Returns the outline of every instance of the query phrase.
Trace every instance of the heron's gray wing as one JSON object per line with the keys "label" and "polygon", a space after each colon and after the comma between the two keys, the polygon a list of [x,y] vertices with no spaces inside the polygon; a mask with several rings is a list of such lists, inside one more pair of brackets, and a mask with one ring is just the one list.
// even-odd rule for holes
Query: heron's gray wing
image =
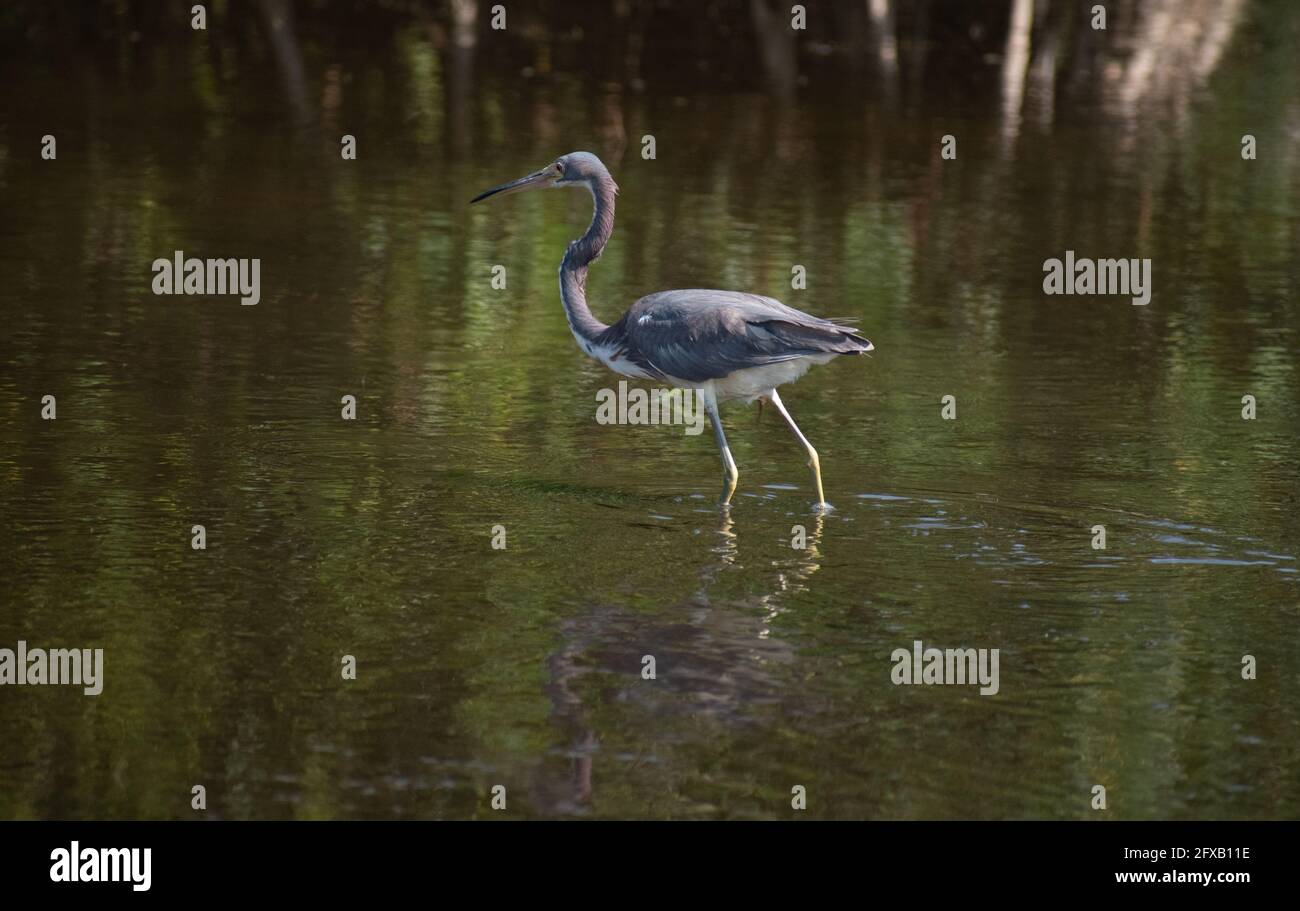
{"label": "heron's gray wing", "polygon": [[812,355],[860,353],[871,346],[851,329],[789,307],[771,298],[737,292],[691,289],[656,293],[638,300],[613,329],[620,335],[619,342],[631,360],[652,374],[695,382],[721,378],[736,371]]}

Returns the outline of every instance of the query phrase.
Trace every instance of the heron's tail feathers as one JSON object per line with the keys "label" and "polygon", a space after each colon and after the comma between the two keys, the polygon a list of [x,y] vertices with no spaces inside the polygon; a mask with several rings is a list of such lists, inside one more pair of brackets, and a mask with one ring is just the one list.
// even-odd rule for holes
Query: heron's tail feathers
{"label": "heron's tail feathers", "polygon": [[844,326],[842,320],[819,320],[806,322],[789,322],[781,320],[767,321],[761,325],[792,354],[862,354],[873,350],[874,346],[855,329]]}

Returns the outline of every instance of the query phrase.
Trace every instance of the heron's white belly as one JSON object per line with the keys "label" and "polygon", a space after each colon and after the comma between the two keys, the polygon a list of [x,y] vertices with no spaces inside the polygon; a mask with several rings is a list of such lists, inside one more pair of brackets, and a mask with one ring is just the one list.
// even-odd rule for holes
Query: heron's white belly
{"label": "heron's white belly", "polygon": [[[834,358],[835,354],[816,354],[757,367],[743,369],[711,382],[719,402],[742,400],[750,402],[777,386],[795,381],[801,377],[814,365],[824,364]],[[618,356],[617,350],[596,345],[575,334],[575,338],[586,353],[600,361],[611,370],[625,376],[641,379],[653,379],[651,375],[630,360]],[[702,383],[666,376],[665,380],[671,385],[683,388],[701,388]]]}
{"label": "heron's white belly", "polygon": [[780,385],[796,381],[815,364],[823,364],[834,358],[834,354],[817,354],[763,366],[740,370],[714,381],[714,387],[719,401],[742,400],[751,401]]}

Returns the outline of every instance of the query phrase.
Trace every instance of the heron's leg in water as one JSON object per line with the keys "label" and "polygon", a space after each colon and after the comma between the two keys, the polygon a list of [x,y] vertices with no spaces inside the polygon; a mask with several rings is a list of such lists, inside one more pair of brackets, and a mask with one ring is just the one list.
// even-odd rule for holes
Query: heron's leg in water
{"label": "heron's leg in water", "polygon": [[801,432],[784,406],[776,390],[772,389],[767,395],[773,406],[784,420],[805,449],[809,457],[808,465],[813,470],[819,506],[825,504],[818,454],[811,444]]}
{"label": "heron's leg in water", "polygon": [[724,472],[724,491],[722,497],[724,503],[729,502],[737,484],[738,476],[738,469],[727,444],[718,409],[716,395],[711,388],[700,389],[704,405],[713,426],[717,443],[722,457]]}

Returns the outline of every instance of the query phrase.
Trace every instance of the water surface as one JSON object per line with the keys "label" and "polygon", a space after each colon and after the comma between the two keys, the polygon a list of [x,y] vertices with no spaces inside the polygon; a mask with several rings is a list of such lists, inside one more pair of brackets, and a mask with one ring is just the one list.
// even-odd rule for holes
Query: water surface
{"label": "water surface", "polygon": [[[96,699],[62,686],[0,690],[0,817],[191,818],[190,787],[208,788],[210,818],[788,817],[791,786],[808,788],[810,816],[829,818],[1092,818],[1091,786],[1105,784],[1112,818],[1295,817],[1300,811],[1300,508],[1300,378],[1297,374],[1297,16],[1264,3],[1245,8],[1213,73],[1134,113],[1101,91],[1008,121],[993,60],[978,80],[945,79],[945,47],[894,97],[875,78],[811,72],[790,91],[679,71],[672,56],[646,58],[643,86],[580,62],[597,37],[557,41],[553,72],[489,47],[459,60],[426,23],[399,23],[362,41],[302,27],[304,123],[290,116],[295,92],[264,48],[109,39],[78,59],[21,58],[8,65],[0,131],[0,644],[104,647],[107,683]],[[596,391],[617,381],[572,343],[554,278],[565,243],[585,227],[591,201],[582,193],[538,193],[468,208],[471,195],[581,147],[601,154],[622,186],[614,238],[589,278],[592,307],[608,322],[640,295],[671,287],[746,288],[825,316],[856,317],[878,351],[816,369],[782,395],[820,454],[832,513],[816,517],[802,453],[775,415],[733,405],[725,414],[741,485],[729,511],[716,505],[721,473],[710,433],[597,424]],[[150,262],[175,252],[262,259],[262,302],[152,295]],[[1153,259],[1155,290],[1146,308],[1119,297],[1045,297],[1041,264],[1065,252]],[[1000,691],[891,685],[889,653],[913,643],[1000,649]],[[1257,133],[1265,154],[1241,161],[1241,133]],[[39,159],[39,135],[58,134],[58,161]],[[341,133],[358,136],[359,160],[338,158]],[[958,136],[957,161],[939,157],[942,134]],[[190,550],[191,525],[207,526],[207,551]],[[487,808],[496,784],[510,793],[504,814]],[[57,421],[39,419],[44,394],[57,396]],[[358,679],[340,680],[341,656],[357,657]],[[1258,680],[1241,680],[1242,655],[1258,659]],[[357,396],[356,422],[339,418],[345,394]],[[790,289],[791,266],[807,268],[807,290]],[[940,418],[942,396],[956,396],[957,420]],[[656,159],[640,157],[642,135],[656,136]],[[644,655],[656,657],[657,680],[641,679]],[[1245,394],[1258,400],[1257,420],[1240,416]]]}

